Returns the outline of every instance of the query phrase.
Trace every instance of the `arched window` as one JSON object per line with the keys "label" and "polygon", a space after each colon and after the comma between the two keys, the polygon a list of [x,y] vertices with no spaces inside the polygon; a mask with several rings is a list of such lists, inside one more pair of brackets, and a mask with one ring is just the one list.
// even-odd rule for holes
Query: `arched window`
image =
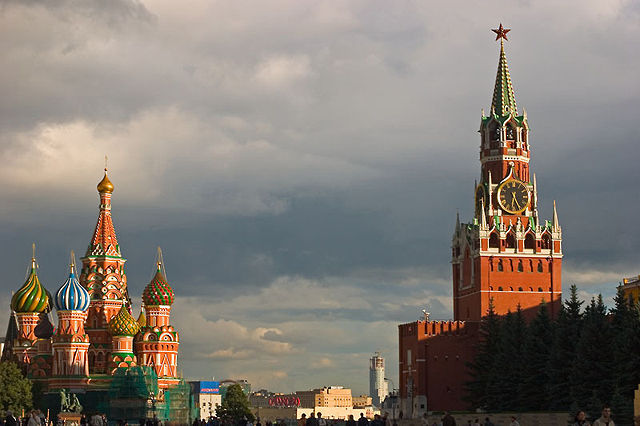
{"label": "arched window", "polygon": [[542,249],[550,249],[551,247],[551,239],[550,235],[546,234],[544,234],[542,238]]}
{"label": "arched window", "polygon": [[498,267],[498,271],[502,272],[504,269],[503,265],[502,260],[499,260]]}
{"label": "arched window", "polygon": [[511,141],[515,141],[516,137],[516,129],[514,125],[513,124],[509,124],[506,128],[506,139]]}
{"label": "arched window", "polygon": [[532,292],[533,291],[533,287],[529,287],[529,291]]}
{"label": "arched window", "polygon": [[541,273],[542,271],[543,273],[543,266],[541,261],[538,262],[537,271]]}
{"label": "arched window", "polygon": [[523,272],[523,265],[521,260],[520,260],[517,267],[517,271],[519,272]]}
{"label": "arched window", "polygon": [[503,291],[503,287],[499,286],[501,287],[498,287],[498,291]]}
{"label": "arched window", "polygon": [[519,287],[518,290],[518,291],[522,292],[523,291],[523,287]]}
{"label": "arched window", "polygon": [[509,291],[513,291],[513,287],[510,286],[509,289]]}
{"label": "arched window", "polygon": [[528,233],[525,238],[524,244],[524,248],[527,249],[534,249],[535,245],[535,240],[534,236],[530,233]]}
{"label": "arched window", "polygon": [[509,233],[507,236],[506,241],[506,248],[515,248],[516,241],[515,236],[513,233]]}
{"label": "arched window", "polygon": [[499,147],[500,137],[500,129],[497,122],[493,121],[495,122],[492,122],[489,128],[489,132],[490,146],[491,148],[495,148]]}
{"label": "arched window", "polygon": [[493,232],[495,233],[491,233],[489,240],[489,248],[499,248],[499,238],[497,234],[498,233]]}
{"label": "arched window", "polygon": [[538,292],[543,292],[543,289],[540,287],[538,287]]}

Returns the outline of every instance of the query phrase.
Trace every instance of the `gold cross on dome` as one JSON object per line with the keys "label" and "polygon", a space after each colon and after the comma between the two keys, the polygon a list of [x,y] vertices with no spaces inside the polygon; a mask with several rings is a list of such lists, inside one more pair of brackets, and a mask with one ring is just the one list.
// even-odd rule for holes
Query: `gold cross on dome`
{"label": "gold cross on dome", "polygon": [[507,34],[510,30],[503,27],[503,26],[500,22],[499,28],[497,29],[492,29],[492,30],[496,35],[496,41],[502,38],[503,39],[508,41]]}

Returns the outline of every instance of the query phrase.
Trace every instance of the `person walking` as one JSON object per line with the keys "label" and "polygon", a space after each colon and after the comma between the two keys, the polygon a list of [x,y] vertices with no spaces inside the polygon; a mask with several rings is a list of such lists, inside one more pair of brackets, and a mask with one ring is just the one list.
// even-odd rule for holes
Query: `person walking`
{"label": "person walking", "polygon": [[14,417],[12,411],[8,410],[7,409],[6,414],[4,421],[5,426],[18,426],[18,422],[15,416]]}
{"label": "person walking", "polygon": [[309,415],[311,416],[307,419],[306,426],[318,426],[318,421],[316,418],[314,413],[313,412]]}
{"label": "person walking", "polygon": [[349,415],[348,419],[346,423],[346,426],[357,426],[357,422],[354,419],[353,415]]}
{"label": "person walking", "polygon": [[359,424],[356,426],[368,426],[369,424],[369,420],[365,417],[363,413],[361,411],[360,416],[360,417],[357,423]]}
{"label": "person walking", "polygon": [[519,422],[517,420],[516,416],[511,416],[511,422],[509,426],[520,426]]}
{"label": "person walking", "polygon": [[573,426],[590,426],[590,424],[586,419],[586,413],[583,411],[578,411],[575,416],[574,418],[574,422]]}
{"label": "person walking", "polygon": [[318,412],[316,416],[317,426],[327,426],[327,423],[325,419],[323,418],[322,417],[322,413],[320,412]]}
{"label": "person walking", "polygon": [[445,412],[445,414],[442,419],[442,425],[445,426],[456,426],[456,422],[449,412]]}
{"label": "person walking", "polygon": [[305,412],[304,414],[303,412],[301,416],[297,421],[297,426],[306,426],[306,421],[307,421]]}
{"label": "person walking", "polygon": [[615,426],[614,422],[611,418],[611,409],[609,406],[605,405],[602,410],[601,417],[596,420],[593,424],[593,426]]}

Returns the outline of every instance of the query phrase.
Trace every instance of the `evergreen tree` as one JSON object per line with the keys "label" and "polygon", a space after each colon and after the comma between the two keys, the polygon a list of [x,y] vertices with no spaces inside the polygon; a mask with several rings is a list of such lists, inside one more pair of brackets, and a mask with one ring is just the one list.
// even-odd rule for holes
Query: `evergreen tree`
{"label": "evergreen tree", "polygon": [[611,336],[611,326],[606,314],[607,310],[600,295],[597,300],[592,298],[590,305],[585,309],[582,331],[577,347],[577,354],[573,372],[576,380],[572,387],[572,395],[576,402],[593,416],[600,413],[602,403],[610,403],[614,386],[613,361],[613,350]]}
{"label": "evergreen tree", "polygon": [[494,385],[498,379],[495,375],[496,370],[494,366],[498,349],[500,334],[500,318],[495,312],[493,303],[493,299],[490,299],[489,307],[486,315],[482,318],[479,330],[479,341],[476,354],[473,361],[467,364],[468,371],[472,380],[466,384],[466,399],[476,408],[490,409],[494,408],[496,404],[495,399],[496,395],[491,392]]}
{"label": "evergreen tree", "polygon": [[633,404],[634,392],[640,382],[640,360],[637,355],[640,351],[640,318],[637,307],[627,300],[620,286],[615,299],[615,306],[612,312],[611,326],[612,330],[612,340],[614,351],[613,370],[615,391],[612,401],[612,408],[616,414],[616,424],[633,424]]}
{"label": "evergreen tree", "polygon": [[0,412],[4,413],[7,410],[11,410],[18,418],[20,411],[32,408],[32,397],[31,382],[26,378],[18,367],[14,362],[5,361],[0,364]]}
{"label": "evergreen tree", "polygon": [[521,401],[519,397],[520,386],[523,380],[523,360],[524,340],[527,331],[527,327],[519,304],[516,312],[506,314],[500,334],[499,348],[494,367],[494,373],[499,380],[500,385],[496,391],[496,401],[500,401],[495,410],[517,411],[521,410]]}
{"label": "evergreen tree", "polygon": [[546,303],[543,300],[539,308],[537,315],[528,327],[525,342],[524,341],[522,380],[520,383],[518,396],[520,401],[520,409],[530,411],[536,411],[546,409],[547,396],[546,391],[548,383],[547,368],[549,362],[553,337],[552,323]]}
{"label": "evergreen tree", "polygon": [[254,416],[249,408],[249,402],[247,397],[239,384],[235,384],[228,387],[224,398],[221,405],[216,408],[216,414],[225,424],[238,424],[245,419],[249,421],[254,421]]}
{"label": "evergreen tree", "polygon": [[576,361],[576,349],[581,332],[582,320],[581,307],[583,302],[578,299],[576,285],[571,285],[569,299],[565,301],[554,324],[555,332],[548,366],[547,391],[547,407],[552,410],[566,410],[571,407],[577,405],[573,399],[571,389],[577,385],[576,377],[573,373],[573,367]]}

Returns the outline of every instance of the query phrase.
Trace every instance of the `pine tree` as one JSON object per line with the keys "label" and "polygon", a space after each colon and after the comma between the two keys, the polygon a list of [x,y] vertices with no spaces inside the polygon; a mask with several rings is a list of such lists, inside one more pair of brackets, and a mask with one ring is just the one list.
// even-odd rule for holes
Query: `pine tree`
{"label": "pine tree", "polygon": [[612,401],[612,408],[616,415],[616,424],[633,424],[633,404],[634,392],[640,382],[640,361],[637,355],[640,351],[640,318],[637,307],[628,303],[621,286],[615,298],[615,306],[612,312],[612,319],[611,323],[614,352],[614,397]]}
{"label": "pine tree", "polygon": [[247,397],[239,384],[235,384],[228,387],[224,398],[221,405],[216,408],[216,415],[225,423],[237,424],[244,419],[250,421],[254,421],[254,416],[250,410],[249,406],[249,402]]}
{"label": "pine tree", "polygon": [[19,413],[24,409],[25,410],[32,408],[32,399],[31,382],[26,378],[18,367],[14,362],[6,361],[0,364],[0,412],[4,413],[7,410],[11,410],[14,414]]}
{"label": "pine tree", "polygon": [[524,343],[523,360],[523,377],[519,387],[520,410],[535,411],[546,409],[547,396],[546,391],[548,383],[547,368],[549,362],[553,337],[553,333],[552,324],[546,303],[542,301],[537,314],[533,321],[529,325]]}
{"label": "pine tree", "polygon": [[571,390],[573,386],[577,386],[576,377],[571,373],[576,360],[577,352],[576,348],[580,337],[582,322],[581,306],[583,302],[578,299],[576,285],[571,285],[570,290],[570,297],[564,303],[554,324],[555,333],[547,371],[547,407],[552,410],[566,410],[571,407],[577,405],[573,399]]}
{"label": "pine tree", "polygon": [[[600,415],[601,404],[610,402],[613,392],[614,385],[613,362],[613,351],[611,337],[611,326],[606,314],[607,309],[604,304],[600,295],[597,300],[593,297],[590,304],[585,310],[582,331],[577,347],[577,355],[573,370],[576,380],[572,387],[572,395],[576,402],[593,416]],[[591,395],[587,390],[592,390]]]}
{"label": "pine tree", "polygon": [[524,339],[526,335],[527,327],[519,305],[516,312],[512,314],[510,312],[505,316],[500,335],[499,350],[497,355],[493,374],[498,378],[500,384],[496,393],[500,405],[495,410],[517,411],[521,410],[521,401],[519,395],[520,386],[523,380],[523,361]]}
{"label": "pine tree", "polygon": [[493,299],[490,299],[489,307],[486,315],[482,318],[479,330],[479,341],[477,351],[473,361],[468,364],[467,368],[472,379],[466,385],[467,400],[471,403],[473,407],[487,409],[492,409],[496,406],[495,399],[496,395],[492,394],[491,391],[496,380],[494,367],[500,336],[500,318],[495,312],[493,303]]}

